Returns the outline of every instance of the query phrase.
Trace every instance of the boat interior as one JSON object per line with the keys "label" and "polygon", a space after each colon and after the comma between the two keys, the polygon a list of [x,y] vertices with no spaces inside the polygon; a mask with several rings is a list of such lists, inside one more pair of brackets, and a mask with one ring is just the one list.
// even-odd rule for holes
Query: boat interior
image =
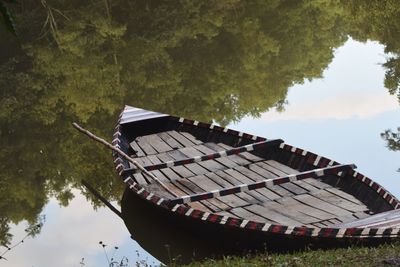
{"label": "boat interior", "polygon": [[[122,148],[139,163],[145,167],[175,194],[169,193],[145,174],[132,171],[133,179],[148,191],[164,198],[172,199],[205,194],[228,188],[236,188],[266,180],[274,179],[330,167],[339,164],[317,156],[310,161],[310,154],[296,153],[296,148],[284,149],[281,140],[269,140],[244,134],[233,133],[229,130],[216,126],[212,127],[191,123],[182,123],[178,118],[167,116],[121,124]],[[378,227],[390,225],[400,228],[400,213],[374,190],[350,175],[338,175],[330,173],[321,176],[286,182],[278,185],[268,185],[256,189],[190,201],[184,204],[196,209],[229,217],[235,217],[253,221],[292,226],[305,226],[318,228],[327,227],[352,227],[359,226]],[[124,168],[134,170],[133,165]],[[258,146],[250,147],[251,143]]]}

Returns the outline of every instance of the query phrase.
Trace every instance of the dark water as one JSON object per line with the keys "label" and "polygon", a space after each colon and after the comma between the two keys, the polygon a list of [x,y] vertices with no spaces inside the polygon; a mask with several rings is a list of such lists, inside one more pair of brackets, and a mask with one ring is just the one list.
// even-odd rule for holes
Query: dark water
{"label": "dark water", "polygon": [[[119,201],[125,187],[114,173],[110,153],[76,133],[70,125],[75,120],[103,137],[110,137],[121,108],[126,104],[204,121],[211,121],[268,137],[280,137],[293,144],[344,162],[355,162],[361,171],[377,180],[396,195],[400,196],[398,177],[400,140],[397,128],[400,124],[400,1],[237,1],[125,1],[97,0],[92,1],[25,1],[5,6],[15,18],[16,38],[1,14],[0,35],[0,244],[9,246],[21,240],[28,225],[44,223],[41,231],[29,229],[34,238],[13,249],[5,256],[9,261],[0,260],[0,266],[52,266],[56,265],[78,266],[83,256],[85,266],[108,265],[99,242],[107,239],[107,251],[112,255],[111,245],[119,245],[118,258],[127,255],[131,263],[139,258],[157,262],[130,239],[124,224],[110,212],[100,207],[100,202],[82,188],[80,181],[85,179],[110,201]],[[0,246],[0,253],[7,249]],[[135,250],[142,256],[137,258]]]}

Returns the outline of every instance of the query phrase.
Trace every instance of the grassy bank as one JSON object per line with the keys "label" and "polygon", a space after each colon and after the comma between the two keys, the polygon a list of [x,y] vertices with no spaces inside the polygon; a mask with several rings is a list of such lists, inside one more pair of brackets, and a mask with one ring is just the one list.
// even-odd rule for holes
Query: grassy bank
{"label": "grassy bank", "polygon": [[362,248],[356,247],[352,248],[328,250],[322,251],[322,250],[298,252],[290,254],[263,254],[241,257],[229,257],[219,260],[207,260],[203,262],[195,262],[185,266],[197,267],[198,266],[308,266],[350,266],[355,267],[360,266],[364,267],[371,266],[400,266],[400,242],[395,244],[388,244],[373,248]]}

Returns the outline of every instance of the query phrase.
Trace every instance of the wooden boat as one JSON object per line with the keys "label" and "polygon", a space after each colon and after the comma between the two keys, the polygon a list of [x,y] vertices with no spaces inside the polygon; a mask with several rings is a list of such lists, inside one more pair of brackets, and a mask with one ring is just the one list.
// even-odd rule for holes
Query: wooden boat
{"label": "wooden boat", "polygon": [[337,246],[354,242],[371,243],[394,240],[400,236],[400,202],[379,184],[355,170],[356,166],[349,164],[341,164],[335,161],[285,143],[279,139],[272,140],[214,125],[132,107],[126,106],[121,114],[114,136],[113,145],[135,158],[151,175],[146,174],[115,153],[114,156],[117,172],[136,197],[145,203],[148,210],[160,215],[160,220],[173,223],[209,239],[210,244],[219,238],[224,241],[229,239],[246,244],[261,244],[274,248],[284,248],[303,246]]}

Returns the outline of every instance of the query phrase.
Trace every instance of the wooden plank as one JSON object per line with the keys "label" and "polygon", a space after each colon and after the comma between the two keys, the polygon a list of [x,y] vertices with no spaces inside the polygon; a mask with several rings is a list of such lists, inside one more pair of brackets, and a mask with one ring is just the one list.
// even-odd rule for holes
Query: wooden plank
{"label": "wooden plank", "polygon": [[177,173],[180,177],[185,178],[190,177],[195,175],[194,173],[189,170],[190,169],[183,167],[185,166],[174,166],[176,167],[171,167],[172,170]]}
{"label": "wooden plank", "polygon": [[185,147],[190,147],[195,145],[195,143],[194,143],[178,132],[176,131],[169,131],[165,133],[167,133],[178,142]]}
{"label": "wooden plank", "polygon": [[[237,180],[240,182],[236,185],[242,184],[244,183],[249,184],[254,182],[254,180],[253,180],[239,172],[235,170],[229,169],[223,171]],[[260,194],[262,196],[263,200],[264,201],[273,200],[281,197],[281,196],[277,194],[266,188],[262,188],[260,189],[254,190],[251,192],[256,192]],[[257,197],[257,198],[261,200],[260,197]]]}
{"label": "wooden plank", "polygon": [[[237,166],[240,165],[232,160],[232,156],[236,156],[237,155],[231,155],[231,156],[227,156],[215,159],[216,161],[225,166],[228,168],[232,168]],[[195,147],[198,150],[204,153],[205,154],[209,154],[225,150],[221,148],[219,149],[212,149],[204,145],[200,145]],[[245,164],[248,164],[247,161],[244,161]],[[218,146],[215,144],[214,144],[214,145]]]}
{"label": "wooden plank", "polygon": [[[187,188],[194,193],[200,193],[205,191],[197,185],[186,179],[180,179],[176,181],[181,184]],[[230,208],[231,207],[227,205],[221,201],[217,199],[209,199],[207,201],[215,206],[221,210],[226,210]]]}
{"label": "wooden plank", "polygon": [[275,176],[286,176],[287,174],[287,173],[275,168],[272,166],[264,162],[257,162],[256,165],[266,170],[270,173]]}
{"label": "wooden plank", "polygon": [[[153,184],[144,185],[143,187],[148,191],[154,194],[154,195],[168,199],[174,198],[176,196],[174,196],[163,188],[158,184],[152,183]],[[166,185],[172,192],[176,193],[176,187],[171,186],[171,184],[166,184]]]}
{"label": "wooden plank", "polygon": [[184,166],[196,175],[201,175],[209,172],[209,171],[198,164],[196,163],[190,163],[192,164],[187,164]]}
{"label": "wooden plank", "polygon": [[265,163],[287,174],[295,174],[299,173],[299,171],[292,168],[274,160],[267,160],[262,162]]}
{"label": "wooden plank", "polygon": [[[192,183],[198,186],[204,190],[205,191],[210,191],[218,189],[222,189],[223,187],[216,183],[211,180],[211,179],[204,175],[200,175],[188,178]],[[217,199],[232,207],[237,207],[244,206],[248,204],[247,202],[234,195],[226,195],[228,196],[218,197]]]}
{"label": "wooden plank", "polygon": [[291,183],[295,184],[300,187],[310,192],[312,192],[320,190],[319,188],[315,187],[310,184],[305,182],[302,180],[296,180],[298,181],[294,181]]}
{"label": "wooden plank", "polygon": [[192,147],[186,147],[178,150],[186,156],[186,157],[190,158],[198,156],[202,156],[204,154]]}
{"label": "wooden plank", "polygon": [[265,179],[271,179],[279,177],[279,175],[276,175],[269,172],[263,168],[259,166],[256,164],[251,164],[247,166],[249,169],[258,174]]}
{"label": "wooden plank", "polygon": [[182,150],[171,150],[173,151],[168,151],[167,154],[168,155],[174,159],[175,160],[179,160],[186,159],[189,157],[187,156],[180,151]]}
{"label": "wooden plank", "polygon": [[174,149],[172,148],[163,141],[158,135],[154,134],[153,134],[151,135],[142,136],[141,139],[142,139],[152,146],[158,153],[160,153],[172,150]]}
{"label": "wooden plank", "polygon": [[[241,153],[238,155],[237,156],[241,157],[247,160],[252,162],[256,162],[264,160],[264,159],[253,154],[249,152],[243,152],[245,153]],[[227,149],[231,149],[232,147],[223,143],[218,143],[218,145],[222,147],[226,150]]]}
{"label": "wooden plank", "polygon": [[324,220],[331,219],[335,217],[335,215],[326,212],[315,208],[300,202],[290,197],[284,197],[286,198],[281,198],[276,201],[280,203],[286,207],[297,209],[299,211],[305,214],[316,218],[320,220]]}
{"label": "wooden plank", "polygon": [[159,170],[163,175],[169,179],[169,180],[174,181],[180,178],[180,176],[172,170],[169,168],[164,168]]}
{"label": "wooden plank", "polygon": [[[245,167],[241,166],[234,168],[236,170],[242,174],[248,177],[254,181],[259,181],[267,178],[269,177],[263,177],[257,173]],[[265,188],[268,189],[274,193],[278,195],[283,197],[286,196],[293,196],[293,194],[280,186],[271,186],[273,187],[269,187]]]}
{"label": "wooden plank", "polygon": [[138,145],[143,151],[146,155],[151,155],[159,153],[148,143],[148,142],[145,138],[141,137],[137,137],[136,140],[136,142]]}
{"label": "wooden plank", "polygon": [[[169,183],[170,181],[167,177],[158,170],[155,170],[151,172],[153,175],[161,181],[165,183]],[[154,183],[154,181],[151,182]]]}
{"label": "wooden plank", "polygon": [[324,189],[329,192],[339,196],[343,198],[356,204],[363,204],[360,200],[356,198],[352,195],[345,192],[334,187],[329,187]]}
{"label": "wooden plank", "polygon": [[285,216],[300,222],[305,225],[306,224],[308,224],[320,221],[320,219],[313,217],[307,215],[298,211],[295,207],[283,205],[279,203],[272,201],[268,201],[270,202],[263,203],[262,206],[263,206],[276,211],[276,212],[280,213]]}
{"label": "wooden plank", "polygon": [[258,205],[251,205],[244,208],[256,214],[274,222],[276,222],[280,224],[291,226],[298,226],[302,225],[302,223],[298,221],[288,217],[271,209]]}
{"label": "wooden plank", "polygon": [[214,172],[220,170],[226,169],[227,168],[223,165],[219,163],[214,160],[210,160],[206,161],[200,162],[198,164],[205,168],[211,172]]}
{"label": "wooden plank", "polygon": [[282,187],[286,189],[296,195],[305,194],[309,192],[300,187],[290,182],[291,183],[286,183],[281,185],[281,187]]}
{"label": "wooden plank", "polygon": [[133,175],[133,176],[136,181],[139,185],[147,185],[148,183],[147,181],[141,173],[136,173],[134,174]]}
{"label": "wooden plank", "polygon": [[[185,192],[185,195],[190,195],[190,194],[202,192],[203,190],[189,181],[188,181],[184,179],[180,179],[173,182],[174,185],[180,189]],[[214,212],[229,209],[230,207],[220,201],[216,199],[208,199],[210,200],[198,201],[201,203],[205,206],[210,209]]]}
{"label": "wooden plank", "polygon": [[143,151],[138,145],[136,141],[135,140],[130,143],[130,147],[134,150],[136,157],[142,157],[147,155],[143,152]]}
{"label": "wooden plank", "polygon": [[160,159],[155,155],[150,155],[146,157],[149,159],[152,164],[157,164],[162,163]]}
{"label": "wooden plank", "polygon": [[199,151],[203,154],[205,155],[210,154],[212,154],[216,152],[216,151],[208,147],[203,144],[198,145],[192,147]]}
{"label": "wooden plank", "polygon": [[183,147],[183,145],[182,145],[169,135],[168,133],[162,132],[163,133],[158,133],[158,136],[172,148],[174,149],[178,149]]}
{"label": "wooden plank", "polygon": [[323,189],[332,187],[332,186],[321,181],[313,178],[308,178],[303,180],[301,180],[312,185],[313,186],[314,186],[320,189]]}
{"label": "wooden plank", "polygon": [[[224,180],[231,184],[231,186],[233,186],[243,184],[243,182],[236,178],[232,174],[230,175],[227,173],[223,171],[219,171],[215,173],[221,180]],[[263,195],[257,190],[252,190],[254,191],[250,191],[246,192],[247,194],[260,202],[268,201],[269,199]],[[236,172],[232,170],[231,170],[227,170],[229,171]]]}
{"label": "wooden plank", "polygon": [[259,216],[243,208],[238,207],[240,208],[234,208],[229,211],[238,217],[243,219],[250,220],[258,222],[264,222],[273,223],[273,222],[261,216]]}
{"label": "wooden plank", "polygon": [[192,142],[197,145],[202,144],[203,142],[197,139],[191,134],[187,132],[178,132],[182,135],[188,139]]}
{"label": "wooden plank", "polygon": [[[228,182],[224,179],[219,176],[215,173],[204,174],[206,176],[214,182],[221,186],[221,187],[226,188],[230,187],[234,184],[232,184]],[[248,203],[253,204],[260,203],[260,201],[251,195],[247,193],[241,192],[243,193],[239,193],[235,194],[234,195],[239,197]]]}
{"label": "wooden plank", "polygon": [[[214,207],[213,205],[209,204],[209,202],[205,201],[201,201],[197,202],[189,203],[189,207],[190,206],[193,208],[208,212],[211,212],[219,210],[219,209]],[[166,183],[165,185],[172,191],[176,194],[180,196],[187,195],[187,192],[184,191],[180,189],[177,185],[178,184],[170,183]],[[209,207],[213,207],[215,209],[210,209]],[[203,204],[206,203],[207,205]]]}
{"label": "wooden plank", "polygon": [[304,195],[299,195],[292,197],[299,201],[308,205],[322,210],[336,215],[340,217],[343,216],[350,216],[353,214],[352,213],[346,210],[329,203],[321,200],[313,196],[306,194],[302,194]]}
{"label": "wooden plank", "polygon": [[161,162],[174,161],[175,159],[168,154],[166,153],[159,153],[161,154],[157,154],[156,156]]}
{"label": "wooden plank", "polygon": [[[223,157],[230,160],[238,165],[246,165],[251,163],[251,162],[237,155],[230,155],[232,156]],[[216,152],[219,152],[233,147],[223,147],[219,145],[223,143],[221,143],[217,144],[209,142],[210,143],[205,143],[203,144]]]}
{"label": "wooden plank", "polygon": [[326,202],[330,203],[343,209],[345,209],[352,212],[357,212],[370,210],[364,205],[359,205],[346,200],[338,196],[324,190],[320,190],[310,193],[310,194]]}

